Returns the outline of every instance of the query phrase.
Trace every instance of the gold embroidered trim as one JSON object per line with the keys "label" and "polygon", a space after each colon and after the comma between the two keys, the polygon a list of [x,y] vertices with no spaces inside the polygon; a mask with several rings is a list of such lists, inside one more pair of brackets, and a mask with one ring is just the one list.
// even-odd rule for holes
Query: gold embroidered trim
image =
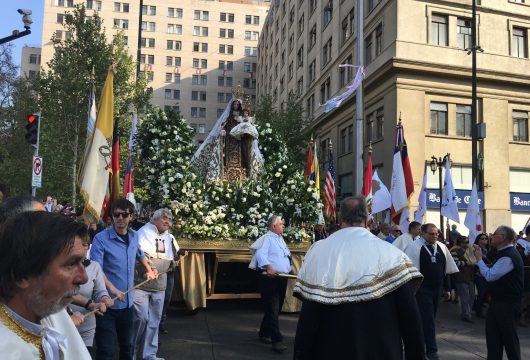
{"label": "gold embroidered trim", "polygon": [[364,283],[359,285],[354,285],[344,288],[339,289],[333,288],[327,288],[317,285],[313,285],[306,282],[298,278],[297,282],[299,282],[302,286],[313,289],[316,289],[328,292],[348,292],[370,288],[382,283],[394,277],[400,273],[404,271],[410,271],[411,268],[413,268],[412,274],[417,273],[419,277],[421,275],[412,263],[405,263],[401,265],[388,271],[381,276],[369,282]]}
{"label": "gold embroidered trim", "polygon": [[42,341],[43,337],[35,334],[26,329],[25,327],[12,317],[3,304],[0,304],[0,321],[10,330],[27,343],[34,345],[39,351],[40,356],[39,356],[41,360],[45,360],[44,350],[42,346]]}

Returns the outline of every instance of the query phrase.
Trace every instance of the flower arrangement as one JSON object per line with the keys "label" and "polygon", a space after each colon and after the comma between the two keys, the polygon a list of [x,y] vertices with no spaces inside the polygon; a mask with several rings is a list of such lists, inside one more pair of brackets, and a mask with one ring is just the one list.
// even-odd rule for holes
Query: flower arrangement
{"label": "flower arrangement", "polygon": [[264,124],[259,129],[259,145],[265,160],[265,172],[258,178],[232,183],[217,181],[204,183],[189,163],[194,150],[192,129],[183,118],[172,112],[165,113],[156,107],[146,116],[138,131],[138,144],[140,151],[140,173],[149,201],[154,207],[169,206],[174,212],[176,221],[174,235],[194,239],[242,239],[253,240],[266,232],[266,222],[271,215],[277,214],[283,217],[287,225],[284,236],[286,240],[298,242],[310,239],[310,235],[306,232],[305,228],[315,223],[322,206],[314,186],[306,180],[299,164],[290,164],[285,146],[274,133],[269,124]]}

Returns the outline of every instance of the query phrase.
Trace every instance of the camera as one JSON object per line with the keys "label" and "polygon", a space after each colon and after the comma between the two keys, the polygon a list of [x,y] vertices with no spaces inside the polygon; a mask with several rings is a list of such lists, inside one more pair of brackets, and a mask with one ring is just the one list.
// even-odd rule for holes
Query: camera
{"label": "camera", "polygon": [[28,29],[33,22],[31,17],[32,11],[28,9],[19,9],[17,10],[19,14],[23,15],[22,22],[23,20],[24,26],[24,27]]}

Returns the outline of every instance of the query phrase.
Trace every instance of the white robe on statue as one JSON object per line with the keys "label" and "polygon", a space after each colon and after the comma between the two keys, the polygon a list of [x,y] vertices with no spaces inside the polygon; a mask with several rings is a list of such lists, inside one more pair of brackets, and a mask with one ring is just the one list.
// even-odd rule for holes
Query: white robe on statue
{"label": "white robe on statue", "polygon": [[336,304],[369,301],[380,298],[402,286],[412,280],[420,281],[423,277],[407,256],[395,247],[372,234],[366,228],[356,227],[348,227],[335,232],[323,241],[319,241],[313,244],[307,253],[303,264],[299,272],[294,289],[295,295],[304,299],[324,304]]}
{"label": "white robe on statue", "polygon": [[[420,254],[422,247],[425,243],[425,238],[419,237],[411,243],[404,251],[416,267],[418,269],[420,269]],[[438,249],[442,251],[445,257],[446,261],[445,270],[445,274],[451,274],[459,272],[458,268],[451,254],[446,245],[439,241],[436,242]]]}

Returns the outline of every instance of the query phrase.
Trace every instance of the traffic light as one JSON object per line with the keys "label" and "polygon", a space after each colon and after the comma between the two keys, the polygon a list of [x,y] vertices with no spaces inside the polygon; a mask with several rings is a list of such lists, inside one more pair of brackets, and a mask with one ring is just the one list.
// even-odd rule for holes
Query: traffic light
{"label": "traffic light", "polygon": [[28,143],[36,146],[38,141],[39,131],[40,114],[36,113],[38,114],[33,114],[27,115],[26,120],[27,118],[26,133],[25,138]]}

